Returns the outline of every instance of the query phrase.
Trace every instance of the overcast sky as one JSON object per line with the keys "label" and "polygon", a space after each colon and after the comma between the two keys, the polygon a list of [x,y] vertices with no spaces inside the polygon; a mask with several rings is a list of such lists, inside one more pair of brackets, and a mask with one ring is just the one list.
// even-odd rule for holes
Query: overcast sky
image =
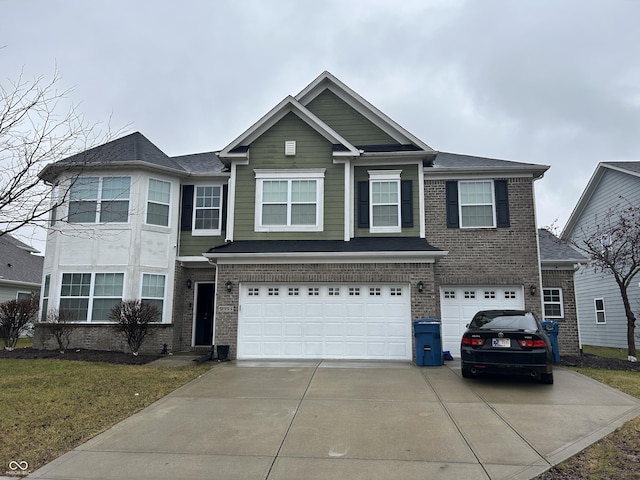
{"label": "overcast sky", "polygon": [[28,76],[51,75],[57,65],[64,87],[74,87],[70,96],[90,122],[108,122],[116,128],[129,124],[127,132],[139,131],[169,155],[220,150],[290,93],[294,95],[326,69],[435,150],[548,165],[552,167],[536,185],[538,225],[563,227],[599,161],[640,160],[640,1],[628,0],[258,0],[172,1],[0,0],[0,82],[17,78],[22,67]]}

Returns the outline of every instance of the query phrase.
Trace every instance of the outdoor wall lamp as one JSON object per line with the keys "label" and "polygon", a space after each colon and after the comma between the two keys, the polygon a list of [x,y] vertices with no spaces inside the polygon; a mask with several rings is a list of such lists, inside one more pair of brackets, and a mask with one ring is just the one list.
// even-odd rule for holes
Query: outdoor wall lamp
{"label": "outdoor wall lamp", "polygon": [[192,281],[189,279],[187,279],[186,284],[187,289],[191,289],[192,287]]}
{"label": "outdoor wall lamp", "polygon": [[225,284],[225,286],[228,292],[231,293],[233,288],[233,284],[232,281],[228,280]]}
{"label": "outdoor wall lamp", "polygon": [[423,281],[419,281],[417,284],[417,289],[419,293],[422,293],[424,290],[424,285]]}
{"label": "outdoor wall lamp", "polygon": [[535,296],[536,293],[536,289],[537,290],[535,285],[531,285],[530,288],[530,294],[531,296]]}

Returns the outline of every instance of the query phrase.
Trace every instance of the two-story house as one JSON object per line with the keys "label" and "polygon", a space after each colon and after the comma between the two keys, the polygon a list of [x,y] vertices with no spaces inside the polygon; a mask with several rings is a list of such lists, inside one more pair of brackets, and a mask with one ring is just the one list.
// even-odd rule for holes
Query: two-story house
{"label": "two-story house", "polygon": [[[326,71],[294,97],[290,95],[219,152],[169,158],[138,132],[45,168],[41,177],[70,190],[68,206],[57,210],[59,226],[49,233],[44,272],[43,304],[77,312],[78,329],[73,341],[92,348],[115,348],[107,319],[109,307],[123,298],[140,298],[157,303],[164,311],[156,336],[146,347],[158,350],[164,342],[174,351],[229,344],[232,358],[277,358],[412,359],[412,319],[434,317],[442,320],[444,349],[457,356],[461,334],[475,311],[487,308],[529,308],[542,316],[540,263],[535,221],[534,182],[546,172],[547,166],[438,152],[407,131]],[[44,346],[48,340],[44,333],[38,340]]]}

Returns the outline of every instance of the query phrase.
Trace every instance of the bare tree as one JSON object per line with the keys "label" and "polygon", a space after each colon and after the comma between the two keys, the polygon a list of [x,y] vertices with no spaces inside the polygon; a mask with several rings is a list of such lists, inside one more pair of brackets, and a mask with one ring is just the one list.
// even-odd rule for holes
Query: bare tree
{"label": "bare tree", "polygon": [[30,299],[16,300],[10,300],[0,304],[0,335],[4,341],[5,349],[10,351],[14,349],[20,334],[27,330],[29,325],[36,321],[38,310],[38,303],[36,295],[32,295]]}
{"label": "bare tree", "polygon": [[22,71],[15,82],[10,80],[5,84],[0,83],[0,236],[27,226],[44,226],[50,213],[65,202],[67,189],[59,192],[52,202],[50,195],[52,186],[45,184],[37,175],[47,164],[58,161],[78,152],[109,140],[112,136],[107,127],[105,134],[99,130],[99,124],[88,124],[75,105],[69,102],[70,89],[59,90],[61,77],[56,69],[50,80],[42,76],[28,80]]}
{"label": "bare tree", "polygon": [[627,339],[629,360],[636,360],[635,331],[636,318],[630,304],[628,293],[628,288],[634,278],[640,271],[640,208],[627,202],[626,206],[618,205],[607,210],[601,221],[597,221],[594,230],[587,233],[583,232],[582,238],[573,238],[570,243],[588,256],[590,266],[596,271],[613,275],[615,281],[619,288],[624,307],[627,323]]}
{"label": "bare tree", "polygon": [[70,341],[73,330],[73,325],[69,323],[72,319],[72,315],[70,313],[63,310],[52,309],[47,313],[46,320],[50,331],[56,340],[59,348],[59,352],[63,355],[70,342]]}
{"label": "bare tree", "polygon": [[157,321],[160,317],[160,311],[154,304],[145,302],[140,300],[124,300],[113,307],[109,315],[109,319],[117,322],[117,328],[125,338],[133,354],[137,356],[140,348],[145,339],[150,332],[149,324]]}

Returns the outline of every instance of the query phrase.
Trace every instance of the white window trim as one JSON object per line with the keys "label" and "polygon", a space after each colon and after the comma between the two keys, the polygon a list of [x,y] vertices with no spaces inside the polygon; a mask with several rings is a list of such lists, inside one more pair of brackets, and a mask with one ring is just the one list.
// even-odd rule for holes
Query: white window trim
{"label": "white window trim", "polygon": [[167,305],[168,276],[166,273],[150,272],[141,272],[140,276],[139,297],[141,301],[148,300],[159,300],[159,297],[143,297],[142,293],[144,281],[144,276],[147,275],[161,276],[164,277],[164,291],[162,299],[162,309],[160,313],[161,315],[159,321],[156,323],[165,323],[165,312]]}
{"label": "white window trim", "polygon": [[[129,175],[80,175],[75,179],[84,178],[98,178],[98,190],[96,199],[82,200],[76,200],[80,202],[85,201],[95,201],[96,205],[94,221],[86,222],[69,222],[69,213],[70,205],[73,201],[70,196],[71,189],[73,186],[74,181],[72,181],[68,191],[69,197],[67,204],[67,217],[66,222],[75,225],[90,225],[97,224],[101,225],[118,224],[127,224],[130,222],[131,212],[131,201],[132,177]],[[129,178],[129,195],[127,198],[105,199],[102,197],[103,193],[103,178]],[[108,202],[110,201],[125,201],[128,203],[127,220],[120,222],[113,221],[107,222],[100,220],[103,202]],[[51,217],[52,227],[55,223],[55,218]],[[51,213],[55,216],[57,208],[54,208]],[[55,194],[57,199],[58,193],[56,190]],[[58,188],[57,184],[55,188]],[[56,199],[53,200],[55,203]]]}
{"label": "white window trim", "polygon": [[[605,302],[603,297],[597,297],[599,298],[594,298],[594,305],[595,323],[599,325],[603,325],[607,323],[606,318],[606,307]],[[599,323],[598,319],[598,312],[602,312],[603,313],[604,321]],[[602,306],[603,306],[602,310],[598,310],[596,305],[598,300],[602,301]]]}
{"label": "white window trim", "polygon": [[[144,224],[154,227],[165,228],[171,228],[172,201],[172,192],[174,187],[171,181],[165,179],[153,177],[149,177],[147,181],[146,192],[146,199],[144,219]],[[168,183],[170,187],[169,190],[169,203],[160,202],[156,201],[151,201],[149,197],[150,189],[150,183],[152,179],[159,182]],[[148,208],[150,203],[161,205],[165,205],[169,207],[168,214],[167,225],[161,225],[152,223],[148,223]]]}
{"label": "white window trim", "polygon": [[[401,170],[385,170],[373,171],[368,171],[369,177],[369,229],[370,233],[397,233],[401,232]],[[397,193],[398,197],[397,206],[397,217],[398,223],[394,226],[389,226],[379,227],[374,226],[373,217],[373,191],[372,184],[376,182],[395,182],[397,185]]]}
{"label": "white window trim", "polygon": [[[256,183],[254,232],[319,232],[323,231],[324,217],[324,180],[326,168],[320,169],[254,169]],[[316,225],[262,225],[262,205],[263,181],[278,180],[316,180]],[[288,204],[290,207],[290,200]]]}
{"label": "white window trim", "polygon": [[[125,288],[126,288],[127,276],[126,272],[118,271],[99,271],[95,272],[77,271],[65,271],[60,273],[60,278],[58,297],[58,311],[60,308],[60,303],[62,299],[79,298],[88,298],[87,315],[87,319],[85,320],[73,321],[76,323],[115,323],[110,321],[93,321],[93,304],[95,298],[101,299],[106,298],[116,298],[118,297],[95,296],[95,280],[96,274],[123,274],[123,289],[121,297],[121,301],[124,300]],[[62,296],[61,292],[62,288],[63,274],[90,274],[90,289],[88,297],[82,296]]]}
{"label": "white window trim", "polygon": [[[461,229],[479,229],[496,228],[496,210],[495,187],[494,181],[484,179],[482,180],[460,180],[458,183],[458,204],[459,224]],[[463,217],[462,210],[463,206],[482,206],[487,204],[463,204],[461,199],[462,195],[462,189],[459,187],[463,184],[469,184],[472,183],[491,183],[491,193],[492,221],[492,225],[488,226],[463,226]]]}
{"label": "white window trim", "polygon": [[[562,288],[558,287],[550,287],[544,288],[543,286],[543,314],[544,312],[544,308],[547,304],[551,305],[555,305],[559,303],[560,307],[560,315],[556,316],[550,316],[544,315],[544,318],[564,318],[564,306],[563,293]],[[546,290],[559,291],[559,302],[552,301],[548,302],[544,301],[545,292]]]}
{"label": "white window trim", "polygon": [[[223,184],[205,183],[201,184],[195,184],[193,191],[193,201],[192,224],[192,236],[219,236],[222,232],[222,227],[223,196]],[[218,228],[214,229],[196,229],[196,211],[199,209],[196,205],[197,191],[197,187],[218,187],[220,190],[220,205],[219,209],[220,211],[218,223]],[[210,209],[208,208],[199,208],[201,209]]]}

